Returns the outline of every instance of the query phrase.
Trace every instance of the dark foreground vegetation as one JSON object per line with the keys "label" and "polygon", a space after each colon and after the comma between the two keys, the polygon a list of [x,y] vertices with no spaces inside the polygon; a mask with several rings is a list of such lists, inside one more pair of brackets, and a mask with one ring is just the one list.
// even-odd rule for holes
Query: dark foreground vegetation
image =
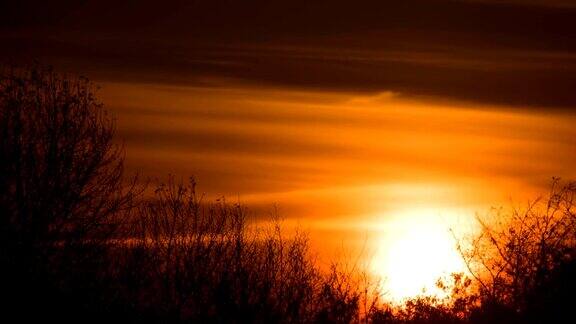
{"label": "dark foreground vegetation", "polygon": [[451,295],[445,299],[423,296],[392,308],[361,274],[346,271],[335,265],[328,271],[319,269],[309,251],[305,233],[286,234],[278,220],[258,227],[247,220],[247,211],[243,206],[222,201],[205,201],[197,194],[194,180],[184,183],[171,177],[165,183],[152,188],[144,186],[139,178],[124,176],[122,147],[113,143],[114,122],[94,96],[92,85],[85,79],[61,76],[47,69],[3,67],[1,72],[0,93],[0,244],[2,315],[21,323],[36,320],[66,322],[138,322],[167,323],[178,322],[341,323],[360,322],[383,323],[533,323],[570,322],[575,316],[571,307],[576,284],[576,214],[574,198],[576,184],[554,180],[550,194],[522,209],[498,210],[488,217],[478,218],[482,229],[478,235],[460,242],[460,250],[469,268],[469,275],[458,274],[438,283]]}

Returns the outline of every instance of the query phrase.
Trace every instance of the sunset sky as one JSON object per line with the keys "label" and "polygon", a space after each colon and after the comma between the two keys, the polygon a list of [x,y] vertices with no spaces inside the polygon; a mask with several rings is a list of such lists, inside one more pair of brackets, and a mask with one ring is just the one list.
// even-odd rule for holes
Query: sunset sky
{"label": "sunset sky", "polygon": [[[128,167],[154,179],[170,174],[198,179],[200,190],[211,196],[225,196],[246,203],[256,216],[266,215],[276,203],[282,216],[311,230],[313,244],[324,257],[349,249],[355,255],[363,252],[371,270],[388,278],[388,289],[394,297],[411,296],[444,272],[460,269],[447,228],[467,229],[475,214],[487,213],[490,207],[523,202],[545,191],[552,177],[575,178],[576,169],[576,1],[532,0],[455,1],[441,0],[367,1],[230,1],[226,0],[164,1],[48,1],[33,5],[27,0],[0,3],[0,57],[3,61],[28,62],[36,59],[61,71],[85,75],[100,86],[99,98],[118,119],[118,140],[125,140]],[[414,259],[431,269],[425,276],[413,273],[407,283],[405,270],[415,268]]]}

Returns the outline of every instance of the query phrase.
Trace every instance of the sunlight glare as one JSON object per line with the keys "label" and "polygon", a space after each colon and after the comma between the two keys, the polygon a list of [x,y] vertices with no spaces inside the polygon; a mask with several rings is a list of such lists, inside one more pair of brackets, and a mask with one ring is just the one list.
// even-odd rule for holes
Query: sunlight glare
{"label": "sunlight glare", "polygon": [[449,230],[450,226],[445,222],[439,221],[430,215],[421,215],[415,217],[409,213],[401,220],[396,221],[388,225],[390,231],[381,239],[380,249],[375,258],[374,271],[384,277],[384,286],[388,297],[396,302],[422,294],[443,297],[446,293],[436,287],[436,282],[442,277],[457,272],[464,272],[465,266],[456,248],[456,243]]}

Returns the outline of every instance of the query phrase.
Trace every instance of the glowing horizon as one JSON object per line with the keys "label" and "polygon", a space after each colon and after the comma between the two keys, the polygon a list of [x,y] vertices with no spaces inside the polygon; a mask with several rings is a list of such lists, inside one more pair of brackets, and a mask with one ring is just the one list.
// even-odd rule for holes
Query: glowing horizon
{"label": "glowing horizon", "polygon": [[[454,321],[526,320],[541,312],[545,319],[573,315],[568,304],[576,283],[564,284],[576,258],[576,225],[576,82],[576,0],[451,0],[351,1],[267,0],[121,1],[113,0],[53,1],[22,0],[0,3],[1,127],[7,171],[0,210],[14,211],[5,221],[8,240],[7,258],[30,287],[58,292],[51,304],[63,306],[78,295],[78,312],[118,314],[154,320],[196,321],[383,322]],[[96,249],[104,261],[80,257],[73,248],[60,251],[67,241]],[[140,190],[124,195],[124,183]],[[15,292],[27,301],[15,279]],[[84,284],[96,275],[99,282]]]}
{"label": "glowing horizon", "polygon": [[475,213],[485,213],[490,207],[535,197],[546,187],[552,175],[571,176],[570,161],[576,161],[576,151],[572,151],[576,132],[571,126],[576,119],[572,116],[559,116],[519,110],[509,107],[435,100],[431,98],[413,99],[389,92],[376,95],[368,95],[290,90],[279,88],[261,89],[243,86],[212,88],[109,83],[102,88],[103,101],[118,115],[119,138],[126,140],[128,167],[154,177],[163,177],[166,172],[183,176],[194,175],[199,183],[199,189],[211,196],[228,196],[247,204],[256,216],[267,215],[276,203],[282,217],[294,220],[311,231],[313,246],[323,259],[330,259],[339,247],[349,245],[352,254],[359,253],[362,238],[368,236],[369,245],[365,258],[370,272],[384,278],[389,296],[396,300],[420,294],[423,288],[435,295],[435,283],[439,276],[462,271],[448,227],[466,234]]}

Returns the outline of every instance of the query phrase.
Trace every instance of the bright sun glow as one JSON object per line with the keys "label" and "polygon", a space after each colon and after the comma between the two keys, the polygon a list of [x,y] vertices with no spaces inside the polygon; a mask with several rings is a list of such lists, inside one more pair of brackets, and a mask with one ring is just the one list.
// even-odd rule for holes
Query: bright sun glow
{"label": "bright sun glow", "polygon": [[387,233],[383,235],[378,252],[373,263],[373,271],[384,278],[384,287],[388,297],[395,301],[399,301],[424,293],[430,295],[442,296],[443,292],[435,286],[440,277],[456,272],[464,272],[465,267],[456,247],[455,241],[449,230],[449,225],[444,222],[438,222],[437,218],[420,216],[416,217],[409,215],[399,221],[389,224]]}

